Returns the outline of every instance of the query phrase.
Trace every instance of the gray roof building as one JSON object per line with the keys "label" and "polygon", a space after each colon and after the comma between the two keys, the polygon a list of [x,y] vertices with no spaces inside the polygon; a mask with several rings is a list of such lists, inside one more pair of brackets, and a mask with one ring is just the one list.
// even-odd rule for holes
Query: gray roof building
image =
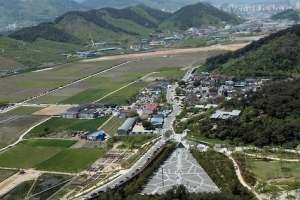
{"label": "gray roof building", "polygon": [[128,132],[130,132],[132,128],[135,123],[135,118],[127,118],[125,122],[123,123],[121,127],[118,128],[117,133],[119,135],[126,135],[130,133]]}

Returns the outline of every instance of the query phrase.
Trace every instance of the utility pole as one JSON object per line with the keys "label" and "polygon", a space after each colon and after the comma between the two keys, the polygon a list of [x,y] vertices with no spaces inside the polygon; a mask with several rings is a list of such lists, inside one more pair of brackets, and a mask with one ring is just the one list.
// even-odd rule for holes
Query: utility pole
{"label": "utility pole", "polygon": [[163,167],[162,170],[162,185],[164,189],[164,180],[163,171]]}

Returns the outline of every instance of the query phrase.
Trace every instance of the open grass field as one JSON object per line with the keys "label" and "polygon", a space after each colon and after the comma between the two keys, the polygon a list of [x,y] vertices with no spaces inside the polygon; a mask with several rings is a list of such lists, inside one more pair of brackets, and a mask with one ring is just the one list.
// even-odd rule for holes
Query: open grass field
{"label": "open grass field", "polygon": [[25,140],[21,142],[23,144],[28,146],[37,147],[55,147],[64,148],[68,148],[78,142],[75,140],[70,140],[52,139],[31,139],[29,140]]}
{"label": "open grass field", "polygon": [[176,79],[177,78],[181,78],[186,74],[186,70],[182,70],[181,68],[171,67],[168,68],[164,67],[162,68],[161,68],[157,71],[158,72],[149,76],[152,77],[171,77]]}
{"label": "open grass field", "polygon": [[106,151],[103,149],[96,148],[92,149],[87,149],[83,148],[81,149],[65,149],[43,162],[38,165],[37,164],[37,169],[42,170],[52,171],[69,172],[79,172],[81,171],[90,165],[98,158],[102,156]]}
{"label": "open grass field", "polygon": [[136,94],[137,94],[137,92],[148,85],[148,83],[142,82],[137,82],[116,92],[101,100],[98,102],[113,104],[122,105],[126,105],[128,104],[127,101],[128,100]]}
{"label": "open grass field", "polygon": [[105,133],[111,136],[113,136],[117,131],[120,126],[124,123],[125,119],[116,117],[113,118],[101,128],[101,129],[105,131]]}
{"label": "open grass field", "polygon": [[0,165],[1,167],[22,168],[28,169],[33,167],[59,152],[60,150],[59,148],[39,147],[33,147],[21,144],[7,151],[0,154]]}
{"label": "open grass field", "polygon": [[101,126],[108,118],[106,117],[102,117],[98,118],[89,120],[81,119],[51,119],[41,124],[30,131],[26,136],[27,137],[38,137],[58,132],[69,131],[69,132],[74,131],[89,131],[94,130]]}
{"label": "open grass field", "polygon": [[31,127],[36,124],[42,121],[47,118],[41,116],[23,115],[17,116],[19,115],[0,115],[0,125],[1,123],[0,130],[0,146],[6,146],[14,142],[25,132]]}
{"label": "open grass field", "polygon": [[15,173],[17,172],[14,170],[8,170],[0,169],[0,182],[4,181],[6,179]]}
{"label": "open grass field", "polygon": [[283,162],[282,164],[283,170],[281,170],[281,162],[279,161],[269,161],[257,160],[249,159],[249,162],[247,162],[247,165],[249,169],[255,176],[261,180],[265,181],[273,179],[287,178],[289,177],[300,178],[300,167],[299,163],[295,162]]}
{"label": "open grass field", "polygon": [[39,110],[44,109],[41,107],[34,107],[24,106],[20,106],[22,107],[18,107],[8,112],[5,113],[8,115],[29,115]]}

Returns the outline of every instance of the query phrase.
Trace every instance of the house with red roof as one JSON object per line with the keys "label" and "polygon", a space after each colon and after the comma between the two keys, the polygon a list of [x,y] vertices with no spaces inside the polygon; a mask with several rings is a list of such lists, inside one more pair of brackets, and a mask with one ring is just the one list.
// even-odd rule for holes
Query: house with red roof
{"label": "house with red roof", "polygon": [[151,104],[146,105],[143,110],[142,113],[143,115],[150,114],[155,114],[157,113],[157,109],[159,105],[158,103],[149,103]]}

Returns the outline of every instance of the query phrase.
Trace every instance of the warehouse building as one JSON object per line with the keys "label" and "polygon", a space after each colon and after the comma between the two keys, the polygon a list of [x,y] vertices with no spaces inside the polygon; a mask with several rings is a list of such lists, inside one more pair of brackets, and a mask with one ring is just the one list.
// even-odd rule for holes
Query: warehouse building
{"label": "warehouse building", "polygon": [[101,140],[101,141],[105,140],[105,135],[106,135],[104,131],[100,130],[94,130],[96,131],[92,131],[87,134],[87,139],[90,140],[94,141]]}
{"label": "warehouse building", "polygon": [[130,133],[135,124],[135,118],[127,118],[125,122],[122,125],[117,131],[117,135],[126,135]]}

